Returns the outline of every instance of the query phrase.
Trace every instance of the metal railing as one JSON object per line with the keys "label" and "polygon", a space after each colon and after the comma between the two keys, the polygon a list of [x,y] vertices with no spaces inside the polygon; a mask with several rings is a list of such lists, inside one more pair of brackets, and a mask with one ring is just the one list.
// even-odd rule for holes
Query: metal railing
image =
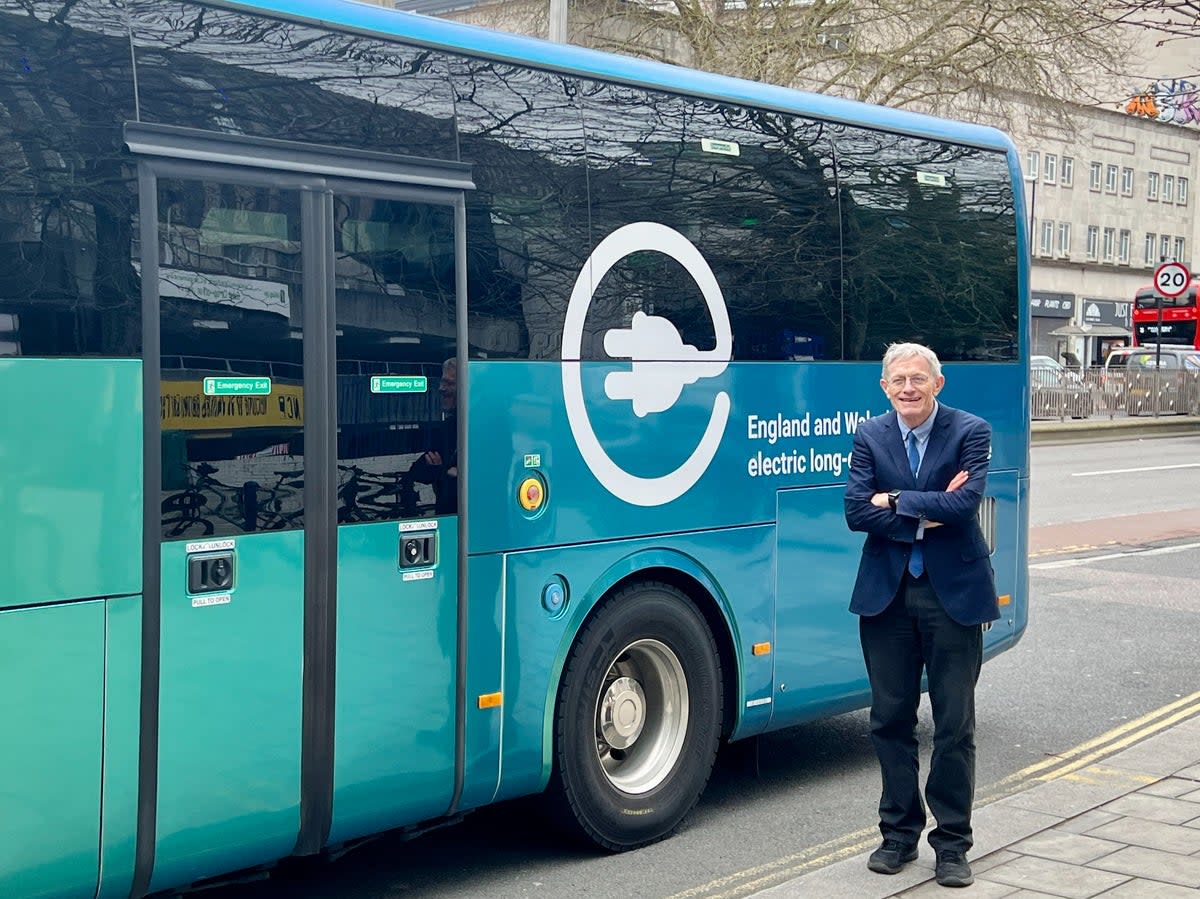
{"label": "metal railing", "polygon": [[1191,370],[1144,368],[1107,371],[1097,366],[1079,371],[1056,371],[1037,367],[1031,371],[1031,411],[1033,419],[1077,419],[1175,415],[1200,416],[1200,371]]}

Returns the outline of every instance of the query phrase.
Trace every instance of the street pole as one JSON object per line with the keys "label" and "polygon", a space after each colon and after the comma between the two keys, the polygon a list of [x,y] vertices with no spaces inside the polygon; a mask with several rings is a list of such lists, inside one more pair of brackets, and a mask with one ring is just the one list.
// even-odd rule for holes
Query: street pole
{"label": "street pole", "polygon": [[[1154,408],[1153,417],[1157,418],[1159,414],[1160,399],[1161,357],[1164,295],[1156,282],[1155,286],[1157,317],[1154,382]],[[1160,260],[1160,264],[1169,261],[1164,255]]]}
{"label": "street pole", "polygon": [[548,36],[550,41],[561,43],[567,43],[567,0],[550,0]]}

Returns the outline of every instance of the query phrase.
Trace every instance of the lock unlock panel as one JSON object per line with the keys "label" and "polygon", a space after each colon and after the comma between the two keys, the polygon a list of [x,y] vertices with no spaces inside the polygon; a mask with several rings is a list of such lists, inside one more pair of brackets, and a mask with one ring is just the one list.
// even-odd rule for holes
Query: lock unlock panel
{"label": "lock unlock panel", "polygon": [[226,552],[192,555],[188,555],[188,593],[193,594],[231,590],[234,584],[234,553]]}

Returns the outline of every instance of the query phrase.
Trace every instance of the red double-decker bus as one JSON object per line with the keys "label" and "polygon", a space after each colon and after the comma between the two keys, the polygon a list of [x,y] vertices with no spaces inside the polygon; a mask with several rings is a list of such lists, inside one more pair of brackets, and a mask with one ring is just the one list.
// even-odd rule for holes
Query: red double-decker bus
{"label": "red double-decker bus", "polygon": [[[1193,274],[1191,283],[1184,293],[1176,297],[1160,297],[1152,284],[1137,289],[1132,316],[1133,322],[1134,344],[1140,346],[1157,344],[1183,346],[1200,349],[1200,335],[1197,300],[1200,278]],[[1161,319],[1159,307],[1161,299]]]}

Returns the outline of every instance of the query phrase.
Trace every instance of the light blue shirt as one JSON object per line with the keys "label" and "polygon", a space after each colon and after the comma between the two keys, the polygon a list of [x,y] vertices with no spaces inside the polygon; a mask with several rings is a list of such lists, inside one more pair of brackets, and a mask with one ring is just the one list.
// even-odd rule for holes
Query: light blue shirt
{"label": "light blue shirt", "polygon": [[910,429],[904,424],[903,419],[897,416],[897,420],[906,454],[910,433],[915,434],[916,438],[920,464],[923,461],[931,432],[940,405],[935,401],[934,408],[928,418],[916,428]]}
{"label": "light blue shirt", "polygon": [[[915,435],[917,444],[919,460],[918,467],[918,472],[923,461],[934,422],[940,405],[935,401],[934,407],[929,417],[916,428],[909,428],[904,424],[903,419],[897,416],[897,420],[904,445],[906,456],[909,436],[910,433]],[[925,530],[925,520],[922,516],[919,521],[915,541],[923,541]]]}

